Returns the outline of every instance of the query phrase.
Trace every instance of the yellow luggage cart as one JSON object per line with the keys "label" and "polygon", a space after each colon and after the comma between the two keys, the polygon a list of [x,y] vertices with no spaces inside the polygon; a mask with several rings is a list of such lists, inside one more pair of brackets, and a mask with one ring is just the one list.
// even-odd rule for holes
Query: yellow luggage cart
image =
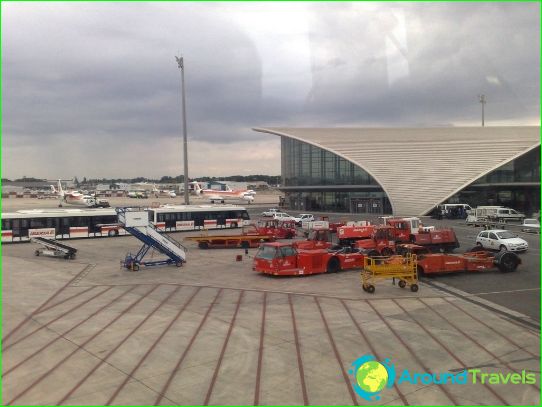
{"label": "yellow luggage cart", "polygon": [[418,286],[417,263],[417,255],[410,253],[405,257],[401,256],[381,257],[365,257],[364,262],[364,266],[361,272],[361,280],[363,290],[369,293],[375,293],[375,281],[389,279],[399,279],[399,287],[404,288],[409,284],[411,292],[417,292],[419,288]]}

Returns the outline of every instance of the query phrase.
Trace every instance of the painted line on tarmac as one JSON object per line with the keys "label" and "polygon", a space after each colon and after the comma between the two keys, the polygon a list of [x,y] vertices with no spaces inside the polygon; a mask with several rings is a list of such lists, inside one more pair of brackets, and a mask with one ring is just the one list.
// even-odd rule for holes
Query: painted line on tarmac
{"label": "painted line on tarmac", "polygon": [[[522,350],[534,357],[539,359],[540,355],[534,353],[528,350],[521,346],[511,339],[495,329],[488,324],[483,321],[470,313],[461,307],[460,307],[452,301],[445,297],[443,297],[443,300],[479,323],[483,325],[493,332],[501,337],[511,344],[515,346],[520,350]],[[529,329],[527,333],[533,334]]]}
{"label": "painted line on tarmac", "polygon": [[61,287],[51,296],[43,303],[26,317],[12,330],[8,334],[2,338],[2,343],[3,343],[16,332],[25,324],[35,315],[43,310],[46,305],[47,305],[55,298],[66,288],[73,282],[77,280],[79,276],[83,274],[88,269],[89,269],[95,266],[93,264],[89,264],[75,276],[71,279],[64,285]]}
{"label": "painted line on tarmac", "polygon": [[351,397],[354,405],[359,405],[357,399],[353,390],[349,379],[344,368],[343,362],[328,324],[320,304],[317,297],[314,298],[326,330],[330,343],[331,344],[337,361],[341,370],[342,374],[344,380]]}
{"label": "painted line on tarmac", "polygon": [[255,388],[254,403],[255,406],[259,405],[260,389],[261,373],[264,344],[265,326],[266,315],[267,297],[267,292],[264,292],[263,294],[262,315],[261,320],[260,335],[260,339],[258,355],[258,363],[257,368]]}
{"label": "painted line on tarmac", "polygon": [[209,403],[212,393],[222,362],[231,334],[233,330],[238,313],[242,300],[245,291],[240,291],[239,295],[235,310],[232,318],[230,322],[228,331],[223,344],[218,361],[209,386],[207,394],[204,401],[203,405],[209,405]]}
{"label": "painted line on tarmac", "polygon": [[62,338],[66,339],[65,336],[102,311],[106,308],[115,303],[119,300],[125,295],[129,293],[134,290],[137,286],[133,285],[129,290],[125,291],[97,310],[90,315],[55,338],[15,365],[3,373],[4,377],[17,368],[38,354],[57,341]]}
{"label": "painted line on tarmac", "polygon": [[425,284],[449,294],[487,309],[507,318],[509,322],[514,323],[525,329],[530,328],[537,332],[537,336],[540,331],[540,326],[539,322],[526,315],[499,305],[490,301],[479,297],[475,294],[471,294],[439,282],[429,281],[425,281]]}
{"label": "painted line on tarmac", "polygon": [[154,405],[160,405],[161,400],[166,397],[167,392],[173,379],[180,368],[185,358],[192,346],[200,332],[208,317],[211,311],[216,304],[218,298],[223,291],[223,289],[219,289],[216,295],[212,301],[194,333],[189,342],[187,346],[184,350],[181,356],[177,362],[168,379],[164,385],[157,398]]}
{"label": "painted line on tarmac", "polygon": [[[467,364],[461,359],[445,344],[422,324],[405,308],[397,301],[394,299],[391,300],[417,325],[439,345],[458,363],[467,370]],[[511,405],[501,396],[487,383],[482,383],[501,403],[507,405]],[[426,308],[430,309],[424,302]]]}
{"label": "painted line on tarmac", "polygon": [[90,287],[80,292],[78,292],[60,301],[59,302],[43,308],[40,310],[38,314],[40,314],[44,312],[62,304],[89,291],[89,289],[95,288],[97,286],[90,286]]}
{"label": "painted line on tarmac", "polygon": [[129,332],[125,335],[123,339],[114,346],[107,354],[104,358],[100,358],[98,363],[81,379],[76,383],[74,387],[65,394],[55,405],[61,405],[71,397],[102,364],[106,362],[112,354],[116,352],[119,348],[153,316],[163,305],[182,288],[178,287],[173,290],[161,301]]}
{"label": "painted line on tarmac", "polygon": [[[425,364],[408,344],[391,325],[377,309],[373,305],[370,301],[365,301],[396,338],[411,355],[422,368],[428,373],[433,374],[433,371]],[[452,402],[455,406],[460,404],[457,399],[453,396],[446,386],[437,386]]]}
{"label": "painted line on tarmac", "polygon": [[124,380],[114,393],[104,405],[109,405],[112,403],[129,380],[130,379],[138,380],[134,376],[135,373],[151,353],[169,330],[192,301],[195,296],[201,291],[201,287],[197,287],[193,293],[190,297],[179,310],[174,317],[165,328],[160,335],[149,348],[144,355],[130,373],[126,375]]}
{"label": "painted line on tarmac", "polygon": [[[435,314],[444,320],[458,332],[466,337],[472,342],[500,363],[507,367],[511,371],[521,374],[518,370],[514,368],[507,362],[485,347],[477,340],[450,320],[450,319],[432,307],[421,298],[420,300],[423,304]],[[531,384],[538,390],[540,390],[540,387],[536,384]]]}
{"label": "painted line on tarmac", "polygon": [[291,294],[288,294],[288,300],[291,313],[293,330],[295,342],[297,357],[298,367],[299,371],[302,390],[304,405],[310,405],[309,402],[305,380],[305,378],[302,359],[300,345],[297,328],[295,314]]}
{"label": "painted line on tarmac", "polygon": [[[20,338],[6,346],[2,349],[5,351],[39,331],[45,328],[74,311],[110,290],[113,288],[109,287],[99,292],[93,296],[87,299],[82,302],[77,304],[71,308],[48,322],[43,324],[26,335]],[[35,322],[39,323],[38,321]]]}
{"label": "painted line on tarmac", "polygon": [[12,405],[17,400],[23,396],[47,377],[72,356],[94,339],[108,328],[145,298],[159,287],[159,283],[140,297],[119,313],[116,317],[103,327],[95,332],[92,336],[85,340],[82,344],[78,345],[74,350],[35,380],[6,404],[7,405]]}
{"label": "painted line on tarmac", "polygon": [[[344,300],[341,299],[340,301],[343,306],[354,324],[360,334],[364,340],[367,344],[373,355],[379,360],[383,360],[380,353],[378,353],[366,334],[361,327],[346,304]],[[394,387],[398,394],[404,405],[409,405],[408,401],[404,395],[400,390],[397,384],[398,383],[394,383]]]}

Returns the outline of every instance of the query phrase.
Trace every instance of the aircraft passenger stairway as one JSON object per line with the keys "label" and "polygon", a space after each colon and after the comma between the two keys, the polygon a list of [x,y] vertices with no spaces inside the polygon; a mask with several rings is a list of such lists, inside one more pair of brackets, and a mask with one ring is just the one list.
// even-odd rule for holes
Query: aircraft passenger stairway
{"label": "aircraft passenger stairway", "polygon": [[[136,208],[116,208],[119,223],[123,225],[124,229],[129,233],[144,243],[144,244],[135,256],[128,254],[123,262],[123,266],[135,271],[139,270],[139,265],[150,266],[154,266],[168,264],[174,264],[179,268],[186,260],[186,250],[179,242],[167,235],[159,232],[156,228],[149,220],[147,211]],[[169,258],[165,260],[143,261],[144,257],[151,248],[155,249]]]}

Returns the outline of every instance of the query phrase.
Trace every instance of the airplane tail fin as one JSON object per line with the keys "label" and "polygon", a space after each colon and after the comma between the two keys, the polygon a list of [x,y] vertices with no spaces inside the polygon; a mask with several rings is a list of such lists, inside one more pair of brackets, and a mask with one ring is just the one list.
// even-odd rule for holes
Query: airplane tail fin
{"label": "airplane tail fin", "polygon": [[194,188],[194,192],[196,195],[200,195],[202,191],[201,187],[197,181],[194,181],[190,184],[192,184]]}
{"label": "airplane tail fin", "polygon": [[51,190],[53,194],[58,194],[58,191],[56,189],[54,185],[50,185]]}

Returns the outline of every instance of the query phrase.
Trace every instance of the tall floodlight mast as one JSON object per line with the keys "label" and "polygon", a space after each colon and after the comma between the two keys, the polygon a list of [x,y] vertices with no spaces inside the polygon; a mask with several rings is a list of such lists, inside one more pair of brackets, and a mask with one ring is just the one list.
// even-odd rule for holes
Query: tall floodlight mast
{"label": "tall floodlight mast", "polygon": [[485,125],[484,118],[484,108],[486,103],[486,99],[484,94],[480,94],[482,95],[479,95],[479,102],[481,103],[482,107],[482,127],[486,126]]}
{"label": "tall floodlight mast", "polygon": [[186,112],[185,97],[184,72],[184,67],[183,56],[179,57],[175,56],[179,68],[181,72],[181,81],[182,103],[182,111],[183,133],[183,145],[184,167],[184,200],[186,205],[190,204],[189,203],[188,174],[188,162],[187,139]]}

